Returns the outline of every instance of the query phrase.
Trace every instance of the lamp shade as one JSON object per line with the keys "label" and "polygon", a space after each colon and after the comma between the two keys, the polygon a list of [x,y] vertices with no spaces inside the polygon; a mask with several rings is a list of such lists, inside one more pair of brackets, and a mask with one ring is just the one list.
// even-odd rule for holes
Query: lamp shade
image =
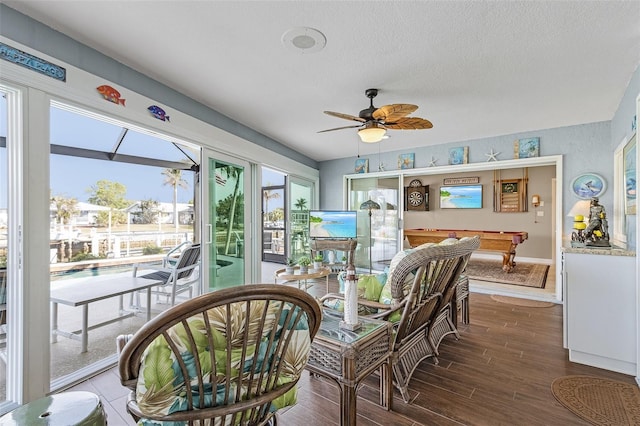
{"label": "lamp shade", "polygon": [[590,201],[588,200],[578,200],[573,206],[570,210],[567,216],[574,217],[580,215],[585,216],[583,217],[588,217],[590,209]]}
{"label": "lamp shade", "polygon": [[358,134],[362,142],[369,143],[373,143],[380,142],[383,138],[385,136],[386,130],[384,127],[378,125],[378,122],[373,121],[366,123],[366,127],[358,131]]}
{"label": "lamp shade", "polygon": [[370,199],[364,202],[360,205],[360,209],[365,210],[377,210],[381,208],[379,204],[374,201]]}

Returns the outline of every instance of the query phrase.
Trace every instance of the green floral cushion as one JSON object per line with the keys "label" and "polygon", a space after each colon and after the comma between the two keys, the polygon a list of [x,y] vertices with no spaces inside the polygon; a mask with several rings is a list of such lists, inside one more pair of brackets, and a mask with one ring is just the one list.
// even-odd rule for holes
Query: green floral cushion
{"label": "green floral cushion", "polygon": [[[357,286],[359,299],[365,299],[371,301],[379,301],[380,293],[386,280],[387,274],[383,272],[384,273],[372,274],[358,274],[358,284]],[[323,301],[323,305],[331,309],[343,312],[344,310],[344,302],[340,299],[328,299]],[[359,305],[358,310],[360,315],[368,315],[377,312],[377,309],[375,309]],[[338,279],[340,286],[340,292],[344,294],[344,274],[339,274]]]}
{"label": "green floral cushion", "polygon": [[[425,243],[413,248],[398,252],[392,259],[389,266],[388,277],[386,282],[380,294],[379,303],[391,304],[393,300],[391,293],[391,288],[390,283],[396,268],[400,261],[406,257],[410,253],[416,250],[438,245],[450,245],[461,241],[454,238],[448,238],[438,243]],[[413,273],[409,273],[405,279],[403,287],[403,294],[407,295],[411,289],[413,283],[414,275]],[[388,320],[392,322],[396,322],[400,320],[402,312],[398,311],[389,316]]]}
{"label": "green floral cushion", "polygon": [[[207,388],[203,396],[207,408],[215,404],[223,404],[224,386],[230,386],[234,392],[248,393],[248,388],[237,389],[237,382],[233,379],[242,374],[247,374],[255,357],[257,365],[269,364],[274,353],[267,353],[269,334],[274,327],[278,329],[276,338],[280,338],[285,320],[289,310],[285,309],[280,317],[276,318],[280,302],[271,303],[262,335],[253,334],[247,344],[247,353],[243,364],[241,357],[242,352],[245,318],[249,316],[248,328],[258,330],[265,301],[251,303],[251,312],[246,312],[246,302],[230,304],[233,322],[228,334],[226,305],[207,311],[211,327],[210,333],[213,339],[216,365],[212,367],[206,327],[201,315],[187,319],[188,326],[194,337],[198,349],[196,354],[189,351],[189,345],[185,344],[180,355],[192,374],[196,371],[194,358],[198,357],[203,374],[216,377],[217,389]],[[164,336],[158,336],[147,348],[142,359],[136,391],[136,398],[138,405],[143,412],[158,415],[164,415],[186,409],[186,383],[174,354],[169,348]],[[297,329],[291,332],[291,342],[284,357],[280,375],[277,379],[277,384],[291,382],[299,377],[306,363],[310,348],[308,325],[305,319],[298,324]],[[296,387],[271,403],[271,412],[296,403]],[[177,324],[167,331],[178,342],[187,342],[188,337],[183,324]],[[227,381],[222,380],[227,376],[226,357],[227,340],[230,342],[232,355],[231,370]],[[142,418],[137,424],[146,426],[162,424],[170,425]],[[198,406],[200,395],[194,392],[194,405]],[[262,383],[263,389],[276,383]],[[170,426],[178,426],[187,423],[173,422]]]}

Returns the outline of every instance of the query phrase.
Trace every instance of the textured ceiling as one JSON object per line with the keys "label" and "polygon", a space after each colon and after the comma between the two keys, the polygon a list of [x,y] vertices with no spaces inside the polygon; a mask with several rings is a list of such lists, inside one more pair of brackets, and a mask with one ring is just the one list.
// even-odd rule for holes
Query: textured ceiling
{"label": "textured ceiling", "polygon": [[[640,62],[640,1],[447,1],[28,1],[4,1],[5,4],[143,73],[241,123],[318,161],[356,155],[358,140],[355,128],[317,134],[319,130],[357,124],[323,114],[324,109],[355,115],[370,104],[363,91],[368,88],[380,89],[374,104],[408,103],[420,106],[412,115],[429,119],[435,126],[429,130],[392,130],[380,146],[383,152],[457,141],[609,120],[614,114],[634,70]],[[292,27],[313,27],[326,35],[326,48],[316,53],[302,53],[285,47],[280,38]],[[360,145],[360,153],[378,152],[378,145]]]}

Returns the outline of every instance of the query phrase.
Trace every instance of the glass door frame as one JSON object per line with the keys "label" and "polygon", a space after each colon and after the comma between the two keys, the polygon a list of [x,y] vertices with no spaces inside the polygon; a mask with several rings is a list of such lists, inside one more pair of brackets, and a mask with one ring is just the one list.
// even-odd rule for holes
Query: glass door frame
{"label": "glass door frame", "polygon": [[251,266],[256,256],[253,241],[257,241],[254,234],[252,223],[255,223],[253,209],[254,192],[253,177],[256,168],[252,164],[245,160],[218,152],[205,147],[202,151],[202,155],[199,180],[200,188],[201,207],[199,209],[201,216],[200,220],[202,248],[201,256],[202,262],[200,295],[209,291],[212,283],[211,269],[207,266],[212,258],[215,263],[217,256],[214,233],[215,229],[214,219],[210,218],[209,207],[211,202],[209,182],[210,168],[210,160],[244,168],[243,169],[242,180],[242,186],[244,197],[244,210],[243,214],[244,220],[244,240],[242,246],[244,263],[243,268],[244,280],[243,285],[254,281],[254,273]]}
{"label": "glass door frame", "polygon": [[[379,176],[355,177],[345,177],[347,184],[347,210],[358,210],[358,237],[359,243],[356,249],[354,266],[358,269],[369,271],[371,262],[374,266],[372,270],[382,270],[384,265],[390,261],[394,254],[402,249],[401,225],[403,221],[403,208],[402,185],[403,179],[401,175],[383,175]],[[362,204],[370,199],[380,205],[379,209],[369,210],[361,208]],[[354,182],[364,182],[365,188],[354,190]],[[385,195],[393,195],[395,191],[395,199],[387,199]],[[385,185],[380,185],[380,181],[387,181]],[[376,239],[383,243],[376,245]],[[395,180],[395,185],[389,185]]]}
{"label": "glass door frame", "polygon": [[[294,176],[287,175],[286,182],[286,195],[287,201],[285,205],[286,212],[285,213],[287,218],[286,225],[287,242],[286,246],[286,256],[295,258],[299,257],[303,252],[308,256],[310,256],[308,230],[309,222],[308,211],[314,209],[318,204],[318,195],[316,190],[317,186],[315,182]],[[294,195],[294,186],[299,186],[308,189],[309,193],[308,205],[306,207],[307,212],[306,219],[306,232],[303,231],[300,243],[302,244],[302,251],[296,248],[297,241],[295,240],[296,236],[294,233],[292,215],[295,210],[295,205],[298,201]]]}
{"label": "glass door frame", "polygon": [[[261,198],[262,212],[262,216],[268,215],[266,208],[267,200],[265,194],[268,190],[268,192],[282,193],[284,212],[284,216],[282,221],[282,225],[278,225],[266,226],[264,218],[261,220],[262,240],[262,251],[261,259],[263,262],[284,263],[288,253],[285,242],[288,240],[288,236],[286,223],[287,211],[288,192],[286,184],[282,185],[263,186],[261,189],[263,195]],[[282,239],[273,239],[273,235],[282,232]],[[266,241],[265,239],[266,234],[270,236],[272,240]],[[270,242],[270,248],[267,247]]]}

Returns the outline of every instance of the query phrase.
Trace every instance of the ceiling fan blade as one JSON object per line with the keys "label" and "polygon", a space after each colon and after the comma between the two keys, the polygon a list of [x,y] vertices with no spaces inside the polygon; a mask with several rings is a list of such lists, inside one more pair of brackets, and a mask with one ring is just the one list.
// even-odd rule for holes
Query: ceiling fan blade
{"label": "ceiling fan blade", "polygon": [[372,117],[377,120],[381,120],[385,122],[394,122],[403,117],[410,114],[418,109],[418,106],[410,104],[392,104],[388,105],[384,105],[373,112]]}
{"label": "ceiling fan blade", "polygon": [[422,118],[416,117],[405,117],[399,119],[394,122],[385,122],[384,126],[389,129],[404,130],[408,130],[429,129],[433,127],[433,124],[428,120]]}
{"label": "ceiling fan blade", "polygon": [[355,128],[363,127],[360,125],[353,125],[351,126],[347,126],[335,128],[319,131],[316,133],[320,133],[332,131],[344,129]]}
{"label": "ceiling fan blade", "polygon": [[351,115],[337,112],[329,111],[324,111],[324,113],[332,116],[348,120],[356,121],[365,123],[366,121],[367,120]]}

